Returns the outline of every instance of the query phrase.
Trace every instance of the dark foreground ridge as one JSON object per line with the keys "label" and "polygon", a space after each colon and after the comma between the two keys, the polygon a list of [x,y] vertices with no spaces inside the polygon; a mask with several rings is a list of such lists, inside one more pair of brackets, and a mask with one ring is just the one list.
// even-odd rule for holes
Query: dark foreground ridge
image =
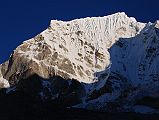
{"label": "dark foreground ridge", "polygon": [[34,96],[25,92],[21,90],[18,90],[14,92],[10,92],[9,94],[6,94],[6,89],[2,89],[0,92],[0,108],[1,106],[0,113],[0,120],[15,120],[13,119],[20,120],[33,120],[31,119],[38,120],[50,120],[48,119],[55,120],[157,120],[159,119],[159,115],[157,114],[146,115],[146,114],[126,113],[113,113],[99,112],[86,110],[82,109],[68,108],[62,106],[52,101],[46,101],[44,102],[36,96]]}
{"label": "dark foreground ridge", "polygon": [[[77,93],[80,91],[72,91],[74,87],[79,88],[79,84],[73,82],[71,86],[69,88],[68,93],[62,94],[62,92],[58,92],[62,95],[59,95],[58,99],[52,100],[50,98],[43,100],[39,94],[40,91],[42,87],[42,83],[41,82],[42,78],[35,74],[31,76],[26,79],[21,79],[16,86],[6,89],[1,89],[0,92],[0,120],[15,120],[13,119],[20,120],[49,120],[47,119],[56,120],[106,120],[104,119],[111,120],[159,120],[159,114],[153,114],[145,115],[147,114],[127,113],[112,112],[110,113],[106,112],[88,111],[90,110],[79,109],[67,107],[68,105],[73,104],[74,104],[74,101],[72,103],[71,98],[76,101],[77,103],[78,101],[79,100],[74,98],[78,98]],[[65,80],[58,76],[57,76],[53,78],[55,79],[55,80],[63,82],[63,81],[67,81],[69,80]],[[16,87],[16,89],[12,88]],[[73,95],[70,93],[74,93]],[[68,96],[68,100],[66,96]],[[49,97],[49,92],[48,95]]]}

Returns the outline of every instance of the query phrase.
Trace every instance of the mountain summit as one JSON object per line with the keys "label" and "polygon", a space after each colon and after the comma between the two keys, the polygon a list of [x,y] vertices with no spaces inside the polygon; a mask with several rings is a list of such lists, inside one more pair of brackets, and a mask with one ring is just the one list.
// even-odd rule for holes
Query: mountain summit
{"label": "mountain summit", "polygon": [[134,17],[129,17],[124,12],[102,17],[95,17],[79,19],[63,22],[65,21],[52,20],[48,28],[33,38],[25,41],[13,51],[8,61],[0,65],[0,78],[1,88],[5,88],[5,94],[16,94],[17,91],[22,91],[30,95],[35,96],[44,101],[52,101],[66,107],[84,108],[84,109],[108,111],[120,111],[138,112],[142,113],[144,108],[144,113],[154,113],[158,112],[159,105],[157,106],[155,101],[159,100],[159,71],[158,67],[159,55],[159,21],[152,23],[145,23],[137,22]]}

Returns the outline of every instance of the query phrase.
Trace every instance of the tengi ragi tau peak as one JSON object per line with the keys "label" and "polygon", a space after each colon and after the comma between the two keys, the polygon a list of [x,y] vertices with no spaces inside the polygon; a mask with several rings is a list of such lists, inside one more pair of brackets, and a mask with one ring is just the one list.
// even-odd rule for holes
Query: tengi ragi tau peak
{"label": "tengi ragi tau peak", "polygon": [[128,17],[124,12],[102,17],[96,17],[77,19],[70,21],[64,21],[52,20],[48,28],[33,38],[25,41],[13,51],[8,61],[0,65],[0,85],[3,96],[15,95],[22,93],[45,103],[50,101],[58,106],[63,107],[80,108],[90,110],[110,112],[125,112],[148,113],[158,113],[159,107],[158,101],[159,99],[159,21],[152,23],[144,23],[138,22],[132,17]]}

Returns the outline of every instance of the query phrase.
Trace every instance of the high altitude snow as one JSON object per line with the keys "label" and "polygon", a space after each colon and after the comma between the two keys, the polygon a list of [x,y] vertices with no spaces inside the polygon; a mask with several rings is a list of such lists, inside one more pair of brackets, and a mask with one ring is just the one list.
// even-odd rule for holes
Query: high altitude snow
{"label": "high altitude snow", "polygon": [[[76,80],[81,83],[84,87],[86,95],[81,98],[83,102],[73,107],[77,107],[91,109],[103,109],[108,107],[110,102],[116,102],[120,104],[119,111],[140,111],[139,107],[133,107],[137,100],[141,99],[146,96],[153,97],[159,97],[158,90],[159,92],[159,71],[158,66],[159,56],[159,21],[152,23],[145,23],[137,22],[135,18],[129,17],[123,12],[101,17],[95,17],[72,20],[73,21],[64,21],[52,20],[49,27],[44,31],[33,38],[23,42],[22,44],[15,49],[10,58],[9,61],[1,65],[2,76],[0,74],[0,81],[5,82],[5,87],[10,87],[5,81],[9,81],[10,85],[14,86],[19,79],[26,78],[31,74],[36,74],[47,80],[55,76],[60,76],[65,79],[71,79]],[[49,80],[44,82],[44,86],[51,86],[50,81]],[[46,97],[42,90],[39,94]],[[107,90],[103,88],[108,88],[111,92],[107,93]],[[93,96],[91,100],[89,96]],[[98,92],[98,95],[94,94]]]}
{"label": "high altitude snow", "polygon": [[[133,37],[141,31],[145,24],[137,22],[134,18],[130,18],[124,13],[116,13],[116,14],[103,17],[98,17],[79,19],[71,21],[66,22],[54,20],[51,21],[50,27],[40,34],[34,38],[26,41],[15,50],[15,53],[21,54],[19,56],[26,58],[28,60],[32,60],[38,64],[38,67],[42,65],[52,67],[58,75],[58,71],[60,71],[68,74],[69,78],[74,78],[81,82],[88,83],[93,83],[96,78],[94,73],[105,70],[111,63],[109,54],[108,49],[120,38],[128,38]],[[48,50],[46,54],[50,54],[46,58],[38,60],[42,51],[39,50],[42,45],[47,46]],[[60,67],[62,63],[63,60],[68,66],[70,61],[69,71],[64,69]],[[54,63],[51,64],[52,59],[53,55],[58,56]],[[39,75],[43,77],[49,77],[41,72],[42,70]],[[25,45],[26,49],[22,50]]]}

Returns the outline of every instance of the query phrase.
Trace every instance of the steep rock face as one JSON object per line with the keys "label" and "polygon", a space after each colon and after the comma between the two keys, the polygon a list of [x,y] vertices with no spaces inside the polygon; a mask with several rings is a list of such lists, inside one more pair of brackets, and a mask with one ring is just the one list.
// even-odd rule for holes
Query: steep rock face
{"label": "steep rock face", "polygon": [[[65,103],[64,106],[71,106],[96,110],[119,111],[137,111],[135,105],[137,105],[141,99],[148,96],[158,98],[159,85],[158,80],[158,60],[159,22],[146,24],[138,22],[134,18],[130,18],[124,13],[118,13],[103,17],[96,17],[73,20],[67,22],[52,20],[48,29],[31,39],[23,42],[23,44],[17,47],[12,54],[9,60],[0,66],[1,72],[0,77],[1,83],[7,82],[3,87],[12,87],[7,90],[7,93],[16,90],[21,90],[29,94],[31,94],[30,90],[33,90],[35,94],[43,99],[44,101],[50,99],[61,103]],[[31,83],[35,79],[36,82]],[[74,99],[74,101],[70,101],[70,99]],[[34,91],[34,84],[36,89]],[[37,83],[38,85],[36,90]]]}
{"label": "steep rock face", "polygon": [[50,27],[43,32],[38,35],[34,38],[26,41],[15,50],[11,56],[7,72],[5,73],[4,77],[9,80],[9,79],[13,80],[19,79],[20,75],[17,74],[22,74],[29,69],[33,72],[44,78],[48,78],[57,75],[67,78],[72,78],[76,79],[81,82],[88,83],[92,83],[96,81],[96,76],[95,78],[94,73],[103,70],[110,65],[110,59],[109,52],[106,50],[113,45],[115,41],[122,37],[123,38],[132,37],[139,33],[139,31],[143,28],[144,24],[136,22],[135,19],[127,17],[124,13],[119,13],[104,17],[91,18],[87,18],[75,20],[69,22],[55,21],[56,20],[51,21]]}

